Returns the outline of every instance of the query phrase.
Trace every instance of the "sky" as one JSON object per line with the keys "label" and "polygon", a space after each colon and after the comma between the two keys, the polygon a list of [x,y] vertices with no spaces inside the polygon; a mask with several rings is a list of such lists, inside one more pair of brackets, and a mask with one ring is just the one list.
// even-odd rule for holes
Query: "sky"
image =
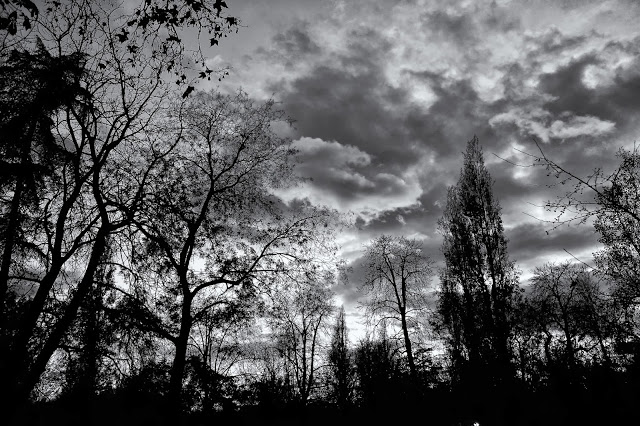
{"label": "sky", "polygon": [[[525,152],[536,153],[535,137],[547,155],[578,175],[586,175],[596,167],[611,170],[617,165],[616,150],[633,145],[639,134],[640,84],[640,3],[629,1],[544,1],[312,0],[227,0],[229,15],[240,17],[242,28],[211,51],[209,65],[233,67],[230,74],[221,84],[221,90],[240,87],[256,98],[275,98],[296,122],[289,135],[299,152],[298,174],[313,179],[283,195],[290,198],[302,197],[352,216],[354,226],[340,233],[341,255],[357,269],[365,244],[383,233],[421,239],[426,254],[441,264],[441,239],[436,227],[445,204],[447,188],[457,182],[467,141],[477,134],[484,151],[485,163],[495,182],[494,193],[500,201],[511,261],[515,260],[525,282],[537,265],[574,257],[589,263],[599,244],[591,226],[554,227],[542,220],[553,217],[540,206],[564,190],[541,168],[513,166],[532,164]],[[356,279],[336,290],[354,319],[358,296]]]}

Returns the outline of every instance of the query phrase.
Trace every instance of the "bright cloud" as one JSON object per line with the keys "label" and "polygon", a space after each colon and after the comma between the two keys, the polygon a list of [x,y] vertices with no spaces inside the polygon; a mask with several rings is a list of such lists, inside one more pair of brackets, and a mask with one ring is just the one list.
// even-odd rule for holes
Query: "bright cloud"
{"label": "bright cloud", "polygon": [[574,138],[584,136],[597,137],[612,132],[615,127],[615,123],[608,120],[603,120],[593,116],[571,116],[571,114],[564,114],[564,117],[555,120],[549,124],[551,117],[550,113],[539,108],[534,110],[515,109],[509,112],[499,114],[493,117],[489,120],[489,124],[494,127],[511,124],[516,126],[523,136],[532,135],[547,143],[553,138],[558,139]]}

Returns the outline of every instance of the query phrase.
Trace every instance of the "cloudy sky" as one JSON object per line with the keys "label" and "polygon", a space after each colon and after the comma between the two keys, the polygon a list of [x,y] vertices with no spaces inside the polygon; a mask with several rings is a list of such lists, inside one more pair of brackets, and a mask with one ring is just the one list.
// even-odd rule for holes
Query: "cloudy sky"
{"label": "cloudy sky", "polygon": [[[630,1],[553,1],[303,0],[228,0],[230,14],[239,17],[245,27],[214,50],[210,64],[234,66],[231,76],[222,83],[227,87],[241,86],[255,97],[275,97],[297,122],[291,136],[300,152],[300,174],[314,179],[289,196],[302,196],[353,214],[356,226],[340,236],[345,258],[357,264],[364,243],[383,233],[420,238],[428,254],[441,262],[440,243],[435,226],[444,206],[446,188],[458,180],[465,143],[476,134],[484,148],[485,160],[495,183],[494,190],[501,203],[510,253],[526,278],[537,264],[567,258],[566,250],[588,263],[598,240],[591,227],[564,227],[546,234],[551,226],[531,217],[550,218],[539,205],[554,195],[553,181],[542,169],[516,167],[496,157],[527,165],[531,161],[518,150],[535,152],[534,136],[551,158],[582,175],[598,165],[607,169],[616,166],[615,150],[633,144],[638,136],[640,100],[640,4]],[[351,288],[343,288],[343,299],[351,303],[355,296]]]}

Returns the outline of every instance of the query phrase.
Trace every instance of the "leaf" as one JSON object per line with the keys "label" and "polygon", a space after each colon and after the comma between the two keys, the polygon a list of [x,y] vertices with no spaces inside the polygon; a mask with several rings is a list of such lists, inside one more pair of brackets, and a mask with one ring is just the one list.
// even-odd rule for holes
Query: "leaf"
{"label": "leaf", "polygon": [[6,28],[10,35],[15,35],[17,32],[17,12],[13,11],[8,17],[7,19],[3,19],[2,23],[1,28]]}
{"label": "leaf", "polygon": [[[28,0],[23,0],[22,3],[23,7],[26,7],[29,11],[30,15],[35,18],[39,15],[39,11],[37,7],[32,1]],[[59,6],[59,2],[53,2],[55,3],[53,4],[58,3]],[[26,15],[25,18],[26,20]]]}
{"label": "leaf", "polygon": [[123,43],[124,41],[128,40],[128,33],[124,28],[121,34],[116,34],[116,38],[117,37],[119,42]]}
{"label": "leaf", "polygon": [[225,2],[221,0],[216,0],[215,4],[214,4],[213,8],[217,10],[217,11],[216,15],[219,17],[222,11],[222,7],[227,8],[227,6]]}
{"label": "leaf", "polygon": [[210,46],[217,45],[218,45],[218,40],[215,38],[211,38],[210,41]]}
{"label": "leaf", "polygon": [[192,86],[188,86],[184,93],[183,93],[182,97],[183,99],[189,96],[189,95],[195,88]]}

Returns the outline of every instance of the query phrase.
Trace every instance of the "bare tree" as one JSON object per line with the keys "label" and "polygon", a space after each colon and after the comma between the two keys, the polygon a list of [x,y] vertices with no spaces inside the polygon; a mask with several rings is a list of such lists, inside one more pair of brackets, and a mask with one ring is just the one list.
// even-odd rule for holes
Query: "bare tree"
{"label": "bare tree", "polygon": [[615,327],[612,326],[616,321],[608,299],[602,289],[601,284],[583,264],[565,263],[549,264],[536,268],[531,293],[528,298],[535,312],[535,317],[541,330],[545,335],[545,354],[549,364],[557,361],[553,346],[558,343],[561,347],[559,353],[560,360],[571,372],[583,360],[588,359],[611,364],[611,349],[615,336]]}
{"label": "bare tree", "polygon": [[595,229],[600,235],[599,240],[605,247],[593,254],[600,277],[612,280],[614,287],[613,295],[619,304],[627,310],[627,329],[633,334],[633,329],[637,327],[637,322],[632,313],[636,310],[640,296],[640,207],[640,148],[636,145],[631,149],[620,149],[617,154],[620,162],[614,171],[606,171],[601,168],[596,168],[588,175],[582,176],[572,171],[547,156],[540,145],[536,143],[539,155],[530,154],[534,161],[534,165],[544,167],[549,175],[553,175],[558,184],[568,186],[568,190],[556,198],[547,202],[545,208],[557,214],[552,223],[554,228],[563,224],[585,224],[593,221]]}
{"label": "bare tree", "polygon": [[[553,221],[555,227],[565,224],[583,224],[593,219],[596,231],[601,235],[600,241],[606,247],[596,255],[596,261],[601,271],[622,282],[636,282],[640,269],[639,263],[640,249],[638,243],[638,227],[640,223],[640,154],[637,145],[631,150],[620,149],[617,154],[621,164],[614,170],[609,172],[597,167],[587,176],[580,176],[547,156],[540,145],[536,142],[539,154],[528,154],[534,161],[533,165],[545,168],[548,175],[553,175],[560,185],[567,185],[569,189],[555,199],[547,201],[545,208],[557,214]],[[633,283],[628,290],[632,292]]]}
{"label": "bare tree", "polygon": [[[5,170],[15,170],[2,178],[2,209],[9,214],[2,231],[4,246],[0,268],[0,325],[1,331],[0,376],[11,397],[1,400],[7,416],[28,397],[94,286],[94,278],[112,236],[127,228],[139,204],[146,181],[144,170],[133,180],[121,180],[125,175],[119,167],[123,158],[130,158],[138,143],[151,137],[165,116],[172,85],[166,79],[166,73],[185,70],[181,62],[187,47],[172,33],[186,27],[220,26],[211,39],[216,41],[230,30],[232,23],[199,1],[173,8],[173,2],[142,1],[132,14],[119,2],[105,1],[69,0],[39,2],[37,6],[29,1],[5,1],[0,5],[1,57],[3,64],[2,126],[3,142],[2,163]],[[13,140],[5,145],[5,137]]]}
{"label": "bare tree", "polygon": [[640,298],[640,288],[638,284],[640,277],[640,153],[635,146],[633,151],[619,151],[620,164],[614,173],[606,178],[597,191],[595,199],[597,205],[594,225],[595,229],[600,235],[599,242],[605,245],[603,249],[595,253],[595,261],[601,273],[614,279],[618,285],[617,295],[628,303],[633,303]]}
{"label": "bare tree", "polygon": [[278,340],[278,349],[285,360],[285,375],[292,379],[297,400],[303,406],[307,404],[317,386],[318,380],[318,372],[323,366],[320,362],[321,351],[320,347],[323,330],[334,309],[333,302],[333,294],[330,287],[334,280],[332,272],[313,269],[293,274],[280,280],[280,285],[271,289],[270,298],[272,306],[270,310],[269,320],[272,329]]}
{"label": "bare tree", "polygon": [[[4,382],[15,389],[10,395],[18,401],[24,401],[32,390],[71,324],[94,282],[94,276],[106,251],[109,235],[126,226],[128,219],[117,212],[110,200],[121,192],[123,186],[109,186],[108,173],[118,152],[126,149],[148,125],[150,116],[157,113],[159,102],[166,93],[154,60],[144,63],[145,55],[140,53],[141,67],[135,69],[126,62],[120,46],[110,43],[115,36],[107,25],[101,25],[100,18],[109,19],[102,8],[78,0],[57,7],[39,21],[35,64],[57,61],[75,61],[73,68],[57,70],[58,79],[81,96],[67,93],[57,111],[46,106],[41,113],[51,113],[49,120],[32,121],[57,149],[64,160],[51,169],[39,192],[31,220],[33,224],[22,236],[22,244],[31,248],[19,257],[7,246],[2,275],[8,281],[1,290],[28,300],[13,330],[2,330],[11,336],[3,345],[1,369]],[[26,155],[42,160],[45,153],[37,144],[24,144]],[[21,49],[27,52],[32,47],[27,39]],[[129,199],[130,206],[135,205],[135,193]],[[18,405],[9,401],[9,410]],[[61,307],[58,311],[50,310],[51,306]],[[20,211],[20,206],[14,202],[15,211]]]}
{"label": "bare tree", "polygon": [[175,118],[180,131],[161,136],[143,156],[152,182],[133,221],[137,230],[131,237],[130,269],[137,272],[128,276],[132,281],[132,295],[141,303],[140,324],[170,342],[174,347],[169,400],[179,405],[189,342],[194,325],[215,312],[243,305],[241,299],[255,297],[256,286],[270,274],[284,272],[290,263],[302,260],[328,227],[321,226],[331,220],[329,213],[305,204],[286,206],[272,194],[273,188],[296,183],[292,171],[292,152],[287,141],[273,132],[273,125],[285,118],[272,102],[254,103],[243,91],[231,96],[203,92],[193,96]]}
{"label": "bare tree", "polygon": [[404,346],[411,375],[416,378],[416,368],[412,346],[411,331],[420,314],[424,313],[428,307],[427,293],[432,275],[432,262],[423,252],[421,243],[416,240],[399,237],[394,237],[383,235],[372,242],[366,247],[365,257],[367,264],[367,275],[361,289],[367,297],[363,303],[369,316],[378,319],[391,320],[399,325],[402,333]]}

